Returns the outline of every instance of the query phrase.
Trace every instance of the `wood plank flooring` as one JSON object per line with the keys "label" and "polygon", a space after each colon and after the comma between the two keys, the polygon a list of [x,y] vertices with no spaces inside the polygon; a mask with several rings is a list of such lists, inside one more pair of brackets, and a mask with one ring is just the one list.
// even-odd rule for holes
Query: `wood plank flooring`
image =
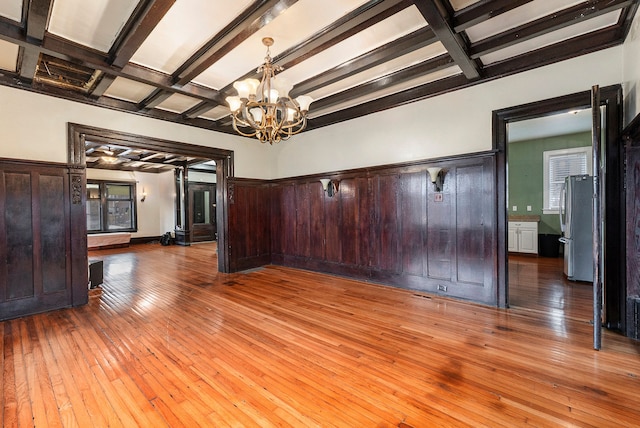
{"label": "wood plank flooring", "polygon": [[509,301],[512,308],[533,310],[579,320],[588,321],[593,320],[592,289],[592,283],[567,280],[563,272],[564,258],[533,257],[525,255],[509,254]]}
{"label": "wood plank flooring", "polygon": [[184,247],[146,244],[123,250],[105,250],[90,253],[104,260],[105,284],[88,305],[0,323],[2,366],[2,427],[82,427],[97,426],[194,427],[198,426],[295,427],[472,427],[557,426],[630,427],[640,425],[640,344],[605,330],[602,351],[591,350],[591,325],[577,312],[537,310],[517,307],[503,310],[423,295],[414,292],[281,267],[268,267],[234,275],[217,274],[213,244]]}

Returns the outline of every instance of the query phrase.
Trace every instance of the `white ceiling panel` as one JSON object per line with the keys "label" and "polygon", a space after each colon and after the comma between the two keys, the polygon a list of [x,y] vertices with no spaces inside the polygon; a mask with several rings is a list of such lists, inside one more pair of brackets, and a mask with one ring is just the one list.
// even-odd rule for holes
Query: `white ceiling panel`
{"label": "white ceiling panel", "polygon": [[1,40],[0,41],[0,69],[1,69],[13,72],[17,71],[17,62],[19,51],[19,46],[15,44]]}
{"label": "white ceiling panel", "polygon": [[105,92],[104,95],[109,97],[136,103],[138,103],[144,99],[155,90],[155,87],[150,85],[145,84],[121,77],[117,77]]}
{"label": "white ceiling panel", "polygon": [[200,103],[200,100],[180,94],[173,94],[168,98],[157,106],[156,108],[163,110],[170,111],[176,113],[181,113],[196,105]]}
{"label": "white ceiling panel", "polygon": [[194,82],[216,89],[220,89],[231,83],[252,69],[257,67],[263,63],[266,49],[261,40],[265,37],[273,37],[275,42],[271,49],[271,56],[274,57],[333,23],[335,21],[363,4],[366,0],[300,0],[244,41],[238,47],[215,63],[196,78]]}
{"label": "white ceiling panel", "polygon": [[449,77],[463,73],[457,65],[443,70],[418,77],[409,81],[400,84],[387,87],[379,91],[370,93],[357,98],[351,99],[343,103],[323,109],[314,110],[312,103],[309,113],[309,118],[317,117],[328,114],[334,111],[356,106],[360,104],[378,99],[402,91]]}
{"label": "white ceiling panel", "polygon": [[528,140],[575,133],[591,131],[592,121],[592,113],[591,108],[532,119],[512,122],[508,123],[508,141],[511,143]]}
{"label": "white ceiling panel", "polygon": [[[174,4],[134,55],[131,61],[140,65],[170,74],[180,67],[184,62],[209,40],[242,12],[253,1],[249,0],[237,0],[233,1],[223,0],[179,0]],[[199,13],[194,13],[195,9]]]}
{"label": "white ceiling panel", "polygon": [[451,0],[450,2],[453,9],[456,11],[460,10],[464,8],[472,5],[479,2],[479,0]]}
{"label": "white ceiling panel", "polygon": [[23,0],[2,0],[0,3],[0,16],[4,17],[17,22],[22,22],[22,12]]}
{"label": "white ceiling panel", "polygon": [[138,0],[56,0],[53,4],[48,30],[51,33],[102,52],[108,52],[119,33],[138,3]]}
{"label": "white ceiling panel", "polygon": [[329,69],[341,64],[367,52],[384,45],[396,39],[426,26],[427,23],[416,7],[412,5],[388,18],[321,52],[289,69],[277,74],[291,82],[301,82]]}
{"label": "white ceiling panel", "polygon": [[480,57],[484,65],[488,65],[540,48],[547,46],[603,28],[613,25],[618,21],[621,12],[618,10],[566,27],[517,44]]}
{"label": "white ceiling panel", "polygon": [[439,42],[422,48],[388,62],[382,64],[329,85],[325,86],[306,95],[310,96],[316,101],[364,83],[400,70],[437,56],[446,53],[446,48]]}
{"label": "white ceiling panel", "polygon": [[584,0],[535,0],[515,9],[513,9],[498,16],[471,27],[465,31],[471,42],[475,42],[499,33],[519,26],[577,4],[584,3]]}
{"label": "white ceiling panel", "polygon": [[229,115],[230,114],[230,110],[228,107],[224,106],[218,106],[214,108],[199,116],[199,117],[210,120],[218,120],[223,118]]}

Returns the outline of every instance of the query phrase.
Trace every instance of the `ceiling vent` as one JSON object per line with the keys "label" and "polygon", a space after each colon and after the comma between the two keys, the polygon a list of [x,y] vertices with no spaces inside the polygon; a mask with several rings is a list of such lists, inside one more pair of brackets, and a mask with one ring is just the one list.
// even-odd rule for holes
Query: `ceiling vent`
{"label": "ceiling vent", "polygon": [[83,93],[89,93],[95,85],[102,73],[101,71],[92,69],[57,58],[48,55],[42,54],[39,61],[34,78],[35,82],[68,90],[72,90]]}

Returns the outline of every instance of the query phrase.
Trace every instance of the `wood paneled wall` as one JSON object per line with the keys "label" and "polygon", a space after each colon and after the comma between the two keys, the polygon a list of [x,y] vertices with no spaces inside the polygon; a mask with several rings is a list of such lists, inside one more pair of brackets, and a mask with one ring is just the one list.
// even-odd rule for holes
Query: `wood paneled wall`
{"label": "wood paneled wall", "polygon": [[229,255],[229,272],[236,272],[265,265],[271,263],[270,244],[270,213],[269,184],[265,181],[241,179],[229,179],[227,193],[229,217],[229,230],[227,243]]}
{"label": "wood paneled wall", "polygon": [[[406,166],[394,166],[358,170],[332,175],[332,179],[339,180],[339,192],[331,198],[324,192],[317,176],[275,181],[271,183],[240,180],[234,180],[229,216],[232,265],[242,269],[270,263],[331,273],[497,305],[497,236],[495,176],[495,162],[493,154],[488,154]],[[440,201],[425,168],[436,164],[444,168],[445,178]]]}
{"label": "wood paneled wall", "polygon": [[[0,160],[0,320],[86,303],[88,298],[86,235],[83,230],[84,242],[77,242],[76,230],[84,224],[85,214],[82,202],[82,175],[72,171],[65,165],[42,164],[26,161]],[[79,250],[85,258],[77,256]]]}

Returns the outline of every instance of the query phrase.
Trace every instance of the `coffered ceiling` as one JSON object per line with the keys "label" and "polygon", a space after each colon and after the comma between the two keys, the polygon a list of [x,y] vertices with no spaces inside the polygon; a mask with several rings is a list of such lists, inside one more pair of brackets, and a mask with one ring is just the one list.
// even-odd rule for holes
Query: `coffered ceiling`
{"label": "coffered ceiling", "polygon": [[263,61],[266,51],[260,40],[268,35],[276,40],[270,51],[274,61],[286,69],[280,74],[295,84],[291,95],[310,94],[315,100],[310,107],[309,129],[320,127],[613,46],[623,42],[640,0],[289,0],[1,0],[0,5],[0,84],[213,130],[233,133],[225,97],[235,93],[231,83],[242,78],[257,76],[256,69]]}

